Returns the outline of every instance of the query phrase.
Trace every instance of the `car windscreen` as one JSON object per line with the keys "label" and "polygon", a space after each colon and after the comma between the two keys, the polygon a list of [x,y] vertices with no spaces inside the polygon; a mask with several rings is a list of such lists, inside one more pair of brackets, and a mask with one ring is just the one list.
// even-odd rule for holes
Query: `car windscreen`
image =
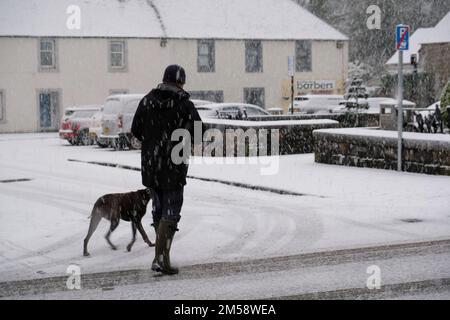
{"label": "car windscreen", "polygon": [[201,117],[205,117],[209,118],[214,117],[217,115],[217,111],[215,109],[205,108],[196,108],[198,112]]}
{"label": "car windscreen", "polygon": [[229,107],[224,107],[218,110],[217,117],[223,119],[242,119],[244,116],[243,110],[237,106],[231,106]]}
{"label": "car windscreen", "polygon": [[120,110],[121,104],[119,99],[112,98],[107,100],[103,110],[104,114],[118,114]]}
{"label": "car windscreen", "polygon": [[243,108],[246,112],[248,116],[258,116],[267,115],[269,114],[265,111],[261,109],[255,107],[247,106]]}
{"label": "car windscreen", "polygon": [[123,113],[131,114],[135,114],[136,111],[140,100],[131,100],[126,103]]}

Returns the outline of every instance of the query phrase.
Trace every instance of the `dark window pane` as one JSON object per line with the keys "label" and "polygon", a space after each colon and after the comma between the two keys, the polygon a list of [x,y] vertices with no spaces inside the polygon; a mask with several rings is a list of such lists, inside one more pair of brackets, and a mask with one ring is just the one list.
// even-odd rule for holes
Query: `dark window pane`
{"label": "dark window pane", "polygon": [[198,43],[198,72],[214,72],[215,70],[215,45],[214,40],[199,40]]}
{"label": "dark window pane", "polygon": [[53,56],[51,52],[47,52],[43,51],[45,52],[41,52],[41,66],[50,67],[54,66],[53,65]]}
{"label": "dark window pane", "polygon": [[296,72],[311,72],[312,70],[312,45],[310,40],[298,40],[300,41],[296,41]]}
{"label": "dark window pane", "polygon": [[246,41],[245,46],[246,71],[247,72],[263,72],[263,62],[262,49],[262,45],[261,41]]}
{"label": "dark window pane", "polygon": [[123,51],[123,44],[120,42],[112,42],[111,45],[111,52],[119,52],[119,53]]}
{"label": "dark window pane", "polygon": [[256,105],[260,107],[265,108],[265,89],[263,88],[244,88],[244,99],[245,103]]}
{"label": "dark window pane", "polygon": [[41,40],[40,43],[40,50],[45,51],[53,51],[54,44],[52,40]]}
{"label": "dark window pane", "polygon": [[123,65],[123,57],[122,53],[111,53],[111,66],[116,67],[122,67]]}
{"label": "dark window pane", "polygon": [[3,111],[4,107],[3,96],[3,92],[0,92],[0,120],[4,120],[4,109]]}

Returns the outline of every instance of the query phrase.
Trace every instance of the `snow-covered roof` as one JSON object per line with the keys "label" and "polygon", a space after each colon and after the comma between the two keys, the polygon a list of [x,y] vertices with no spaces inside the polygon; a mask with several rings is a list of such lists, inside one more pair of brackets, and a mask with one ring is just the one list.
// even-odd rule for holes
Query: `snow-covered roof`
{"label": "snow-covered roof", "polygon": [[[223,39],[269,39],[278,40],[293,39],[348,40],[347,37],[291,0],[57,0],[0,0],[0,36],[20,36],[91,37],[183,38],[198,39],[206,38]],[[81,29],[73,30],[66,27],[69,16],[67,10],[72,4],[81,8]]]}
{"label": "snow-covered roof", "polygon": [[[396,106],[398,102],[397,99],[389,98],[388,99],[381,101],[380,100],[380,105],[392,106]],[[407,100],[403,100],[402,106],[414,106],[417,105],[413,102]]]}
{"label": "snow-covered roof", "polygon": [[[404,51],[404,64],[410,64],[410,59],[412,54],[419,54],[422,44],[439,43],[443,43],[450,42],[450,10],[443,19],[433,28],[420,28],[411,36],[410,41],[410,48],[408,51]],[[398,50],[387,62],[388,65],[394,65],[398,64]]]}
{"label": "snow-covered roof", "polygon": [[435,26],[433,36],[428,39],[423,43],[441,43],[450,42],[450,10],[445,17]]}

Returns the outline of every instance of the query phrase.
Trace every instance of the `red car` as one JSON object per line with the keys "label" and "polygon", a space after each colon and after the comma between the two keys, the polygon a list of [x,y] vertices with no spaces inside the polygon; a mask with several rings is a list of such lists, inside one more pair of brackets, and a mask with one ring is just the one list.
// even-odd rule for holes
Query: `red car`
{"label": "red car", "polygon": [[101,110],[102,105],[92,105],[90,106],[84,106],[67,108],[61,122],[61,126],[59,132],[60,138],[69,141],[70,144],[75,145],[88,145],[93,144],[89,135],[89,127],[91,120],[95,113]]}

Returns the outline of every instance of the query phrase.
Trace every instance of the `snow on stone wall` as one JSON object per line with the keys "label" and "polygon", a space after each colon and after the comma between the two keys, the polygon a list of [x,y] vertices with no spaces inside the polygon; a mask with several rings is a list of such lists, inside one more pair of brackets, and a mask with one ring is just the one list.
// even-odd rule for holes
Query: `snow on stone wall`
{"label": "snow on stone wall", "polygon": [[[218,129],[223,135],[223,145],[224,151],[223,155],[215,155],[218,156],[226,156],[226,145],[235,143],[226,139],[226,130],[230,129],[235,130],[241,129],[245,132],[251,128],[258,136],[261,129],[267,130],[267,142],[268,140],[267,151],[271,149],[271,130],[279,130],[279,154],[283,155],[313,153],[313,131],[318,129],[337,128],[341,125],[336,121],[330,120],[311,120],[291,121],[265,122],[245,121],[208,119],[204,124],[204,129]],[[245,155],[249,157],[249,146],[247,143],[246,148]],[[271,154],[270,150],[267,154]],[[235,151],[234,155],[238,154]]]}
{"label": "snow on stone wall", "polygon": [[[397,140],[395,131],[389,131],[370,129],[334,129],[330,130],[318,130],[313,133],[314,139],[314,145],[315,161],[319,163],[372,168],[393,170],[397,170]],[[404,133],[403,153],[404,165],[404,171],[437,175],[446,175],[450,176],[450,136],[434,134]]]}
{"label": "snow on stone wall", "polygon": [[328,119],[338,121],[343,128],[352,128],[356,126],[356,122],[358,122],[358,127],[378,127],[380,124],[380,113],[362,113],[358,114],[354,113],[335,113],[333,114],[305,114],[283,115],[259,116],[249,116],[248,119],[250,121],[273,121],[296,120],[313,120]]}

